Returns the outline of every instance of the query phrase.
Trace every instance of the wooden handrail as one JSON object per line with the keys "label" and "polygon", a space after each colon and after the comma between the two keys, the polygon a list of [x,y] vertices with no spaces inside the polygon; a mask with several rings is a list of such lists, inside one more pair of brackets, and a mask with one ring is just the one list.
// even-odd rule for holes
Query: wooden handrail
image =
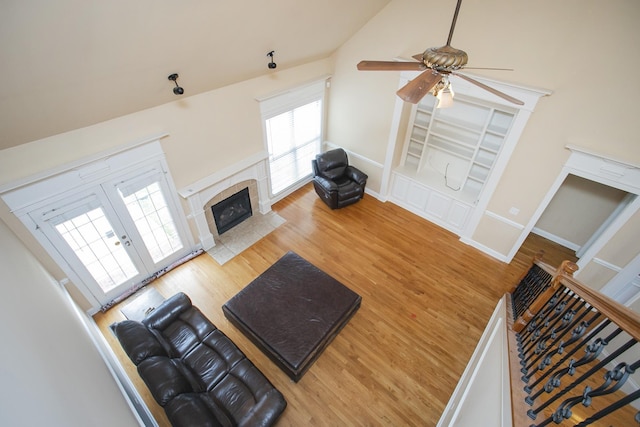
{"label": "wooden handrail", "polygon": [[535,264],[554,275],[554,288],[556,288],[560,283],[581,297],[588,303],[608,318],[618,325],[636,340],[640,341],[640,315],[632,310],[582,283],[573,277],[574,273],[578,270],[577,264],[569,261],[564,261],[558,269],[554,269],[540,259],[536,257],[533,262]]}
{"label": "wooden handrail", "polygon": [[636,340],[640,342],[640,315],[627,307],[596,291],[586,286],[572,277],[563,275],[560,280],[560,283],[581,297],[589,304],[616,324]]}

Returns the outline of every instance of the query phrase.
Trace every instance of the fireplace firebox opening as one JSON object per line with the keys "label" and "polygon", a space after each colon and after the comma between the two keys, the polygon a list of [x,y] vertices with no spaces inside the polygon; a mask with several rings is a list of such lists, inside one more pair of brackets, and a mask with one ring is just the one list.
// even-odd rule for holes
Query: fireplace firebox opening
{"label": "fireplace firebox opening", "polygon": [[221,235],[242,222],[252,216],[252,210],[248,187],[219,202],[211,207],[216,227],[219,235]]}

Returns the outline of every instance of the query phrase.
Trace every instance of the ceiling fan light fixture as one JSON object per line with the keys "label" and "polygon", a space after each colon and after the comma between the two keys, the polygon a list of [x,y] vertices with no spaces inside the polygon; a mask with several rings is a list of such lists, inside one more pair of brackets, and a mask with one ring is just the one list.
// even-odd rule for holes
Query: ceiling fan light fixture
{"label": "ceiling fan light fixture", "polygon": [[450,82],[448,80],[443,88],[437,92],[436,97],[438,101],[436,108],[440,109],[443,108],[448,108],[453,106],[453,101],[455,94],[452,87]]}

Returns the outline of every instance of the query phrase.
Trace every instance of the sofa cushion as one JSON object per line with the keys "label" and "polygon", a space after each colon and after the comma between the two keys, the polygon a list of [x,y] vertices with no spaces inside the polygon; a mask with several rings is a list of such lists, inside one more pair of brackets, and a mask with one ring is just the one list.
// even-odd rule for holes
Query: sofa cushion
{"label": "sofa cushion", "polygon": [[167,348],[170,357],[179,358],[187,354],[195,348],[200,342],[217,329],[213,325],[197,308],[193,307],[188,310],[183,312],[169,324],[164,328],[156,331],[160,336],[159,340],[162,341]]}
{"label": "sofa cushion", "polygon": [[363,192],[363,187],[353,181],[349,181],[340,187],[339,200],[345,200],[361,196]]}
{"label": "sofa cushion", "polygon": [[111,327],[114,333],[119,340],[124,350],[135,365],[152,356],[166,356],[167,354],[161,344],[150,330],[140,322],[126,320],[121,322],[113,324]]}
{"label": "sofa cushion", "polygon": [[244,359],[235,366],[211,392],[207,393],[212,402],[224,409],[235,425],[258,426],[268,426],[273,424],[286,407],[286,402],[281,394],[248,359]]}
{"label": "sofa cushion", "polygon": [[245,357],[236,347],[224,334],[216,330],[207,337],[204,342],[196,346],[193,350],[183,357],[182,361],[198,379],[203,390],[211,390],[229,371],[229,370]]}
{"label": "sofa cushion", "polygon": [[343,166],[341,166],[326,170],[324,170],[321,175],[331,180],[335,180],[343,176],[346,168],[346,165]]}
{"label": "sofa cushion", "polygon": [[198,394],[181,394],[170,401],[165,407],[165,412],[173,427],[222,427],[231,426],[232,424],[222,413],[214,414],[211,410],[202,400]]}
{"label": "sofa cushion", "polygon": [[161,356],[155,356],[142,361],[138,366],[138,372],[156,400],[161,406],[165,406],[170,400],[182,393],[187,393],[195,391],[191,380],[185,374],[185,370],[177,367],[175,362],[180,362]]}

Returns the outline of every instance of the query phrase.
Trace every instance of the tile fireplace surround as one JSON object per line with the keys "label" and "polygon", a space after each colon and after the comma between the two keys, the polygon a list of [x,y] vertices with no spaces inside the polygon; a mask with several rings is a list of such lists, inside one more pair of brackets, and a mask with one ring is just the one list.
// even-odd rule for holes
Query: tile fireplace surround
{"label": "tile fireplace surround", "polygon": [[205,251],[215,246],[214,233],[217,235],[210,206],[245,187],[249,188],[252,207],[255,213],[256,209],[263,215],[271,211],[271,202],[268,189],[267,176],[267,153],[263,151],[242,161],[208,176],[190,185],[179,190],[179,194],[187,201],[189,208],[187,218],[195,224],[200,242]]}

